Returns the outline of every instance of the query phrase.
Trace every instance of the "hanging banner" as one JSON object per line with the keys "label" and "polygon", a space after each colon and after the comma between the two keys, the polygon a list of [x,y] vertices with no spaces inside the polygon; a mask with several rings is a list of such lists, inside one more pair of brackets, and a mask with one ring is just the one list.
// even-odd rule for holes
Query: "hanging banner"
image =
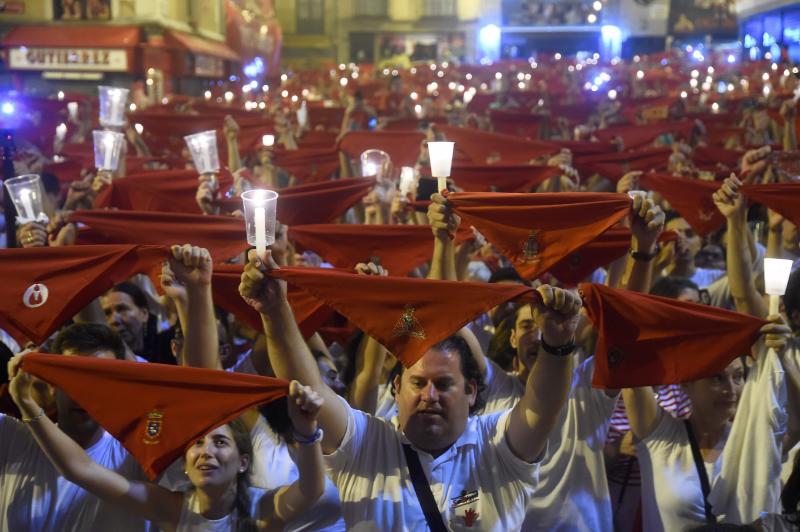
{"label": "hanging banner", "polygon": [[620,12],[620,27],[625,29],[628,37],[653,36],[664,36],[667,32],[667,22],[669,11],[669,0],[622,0]]}

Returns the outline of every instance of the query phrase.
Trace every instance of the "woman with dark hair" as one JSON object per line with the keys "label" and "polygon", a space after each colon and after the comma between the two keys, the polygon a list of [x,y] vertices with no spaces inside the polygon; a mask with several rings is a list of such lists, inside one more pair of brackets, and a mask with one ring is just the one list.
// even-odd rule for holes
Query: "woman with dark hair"
{"label": "woman with dark hair", "polygon": [[67,480],[104,499],[157,524],[162,530],[179,532],[281,530],[287,522],[308,509],[321,495],[325,486],[320,443],[322,433],[317,426],[317,416],[323,401],[313,390],[293,380],[290,385],[288,411],[296,433],[295,440],[299,445],[298,459],[299,479],[292,484],[268,491],[251,487],[250,475],[253,453],[249,429],[239,418],[215,429],[189,445],[184,454],[186,474],[193,487],[186,491],[171,491],[157,484],[131,479],[101,466],[88,457],[84,450],[46,417],[33,397],[33,378],[21,368],[22,355],[9,362],[10,392],[33,436],[55,466]]}

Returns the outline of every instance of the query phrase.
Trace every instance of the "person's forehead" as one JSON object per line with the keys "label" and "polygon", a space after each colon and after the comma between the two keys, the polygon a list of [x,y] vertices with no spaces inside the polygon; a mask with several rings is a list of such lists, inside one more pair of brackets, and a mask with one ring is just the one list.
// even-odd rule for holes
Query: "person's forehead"
{"label": "person's forehead", "polygon": [[69,356],[91,356],[97,358],[112,359],[117,358],[112,350],[104,349],[99,349],[93,352],[89,353],[85,353],[79,352],[74,349],[66,349],[62,351],[62,355]]}
{"label": "person's forehead", "polygon": [[531,306],[529,305],[524,305],[518,309],[516,317],[516,324],[524,321],[528,321],[533,319],[532,315]]}
{"label": "person's forehead", "polygon": [[444,351],[437,349],[429,349],[419,361],[418,361],[405,372],[410,376],[422,376],[430,378],[436,378],[444,376],[456,376],[461,374],[460,367],[460,358],[459,354],[451,351]]}
{"label": "person's forehead", "polygon": [[223,436],[232,439],[233,435],[231,428],[227,424],[216,428],[208,433],[205,437],[209,438],[217,436]]}
{"label": "person's forehead", "polygon": [[682,289],[677,298],[680,301],[685,301],[698,302],[700,299],[699,291],[691,287],[687,287]]}
{"label": "person's forehead", "polygon": [[115,291],[110,291],[103,295],[101,299],[102,304],[108,306],[121,304],[125,304],[131,306],[135,306],[133,299],[129,294],[123,292]]}

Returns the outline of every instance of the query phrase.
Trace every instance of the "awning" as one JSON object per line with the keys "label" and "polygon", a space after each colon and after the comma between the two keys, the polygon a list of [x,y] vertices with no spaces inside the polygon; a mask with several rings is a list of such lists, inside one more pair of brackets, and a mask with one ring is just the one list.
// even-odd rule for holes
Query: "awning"
{"label": "awning", "polygon": [[24,26],[19,26],[11,30],[2,41],[3,47],[60,47],[91,48],[132,48],[138,45],[140,40],[140,28],[135,26],[120,26],[98,25],[87,26],[81,25],[63,25],[50,24],[45,26],[40,25]]}
{"label": "awning", "polygon": [[215,41],[197,36],[171,30],[165,32],[165,43],[168,47],[184,49],[196,54],[214,57],[230,61],[241,62],[240,56],[233,50],[223,42]]}

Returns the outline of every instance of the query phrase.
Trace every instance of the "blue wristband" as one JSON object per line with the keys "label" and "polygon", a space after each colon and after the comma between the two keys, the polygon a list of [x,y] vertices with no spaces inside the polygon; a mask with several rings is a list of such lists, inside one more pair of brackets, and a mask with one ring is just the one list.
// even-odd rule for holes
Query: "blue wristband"
{"label": "blue wristband", "polygon": [[319,427],[318,427],[313,435],[309,437],[305,437],[294,431],[293,435],[295,442],[301,445],[312,445],[320,441],[323,437],[323,430]]}

